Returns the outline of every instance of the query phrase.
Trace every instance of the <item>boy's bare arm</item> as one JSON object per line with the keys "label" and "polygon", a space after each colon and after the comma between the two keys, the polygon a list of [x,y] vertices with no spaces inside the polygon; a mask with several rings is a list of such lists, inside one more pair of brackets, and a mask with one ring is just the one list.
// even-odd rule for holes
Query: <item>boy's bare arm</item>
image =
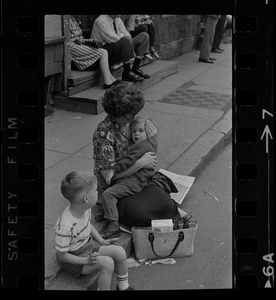
{"label": "boy's bare arm", "polygon": [[63,252],[57,251],[57,254],[58,258],[61,262],[73,264],[84,265],[90,264],[92,263],[89,256],[85,257],[81,257],[71,254],[67,252]]}
{"label": "boy's bare arm", "polygon": [[99,244],[103,244],[104,242],[104,240],[93,225],[91,223],[91,231],[90,233],[94,240],[98,242]]}

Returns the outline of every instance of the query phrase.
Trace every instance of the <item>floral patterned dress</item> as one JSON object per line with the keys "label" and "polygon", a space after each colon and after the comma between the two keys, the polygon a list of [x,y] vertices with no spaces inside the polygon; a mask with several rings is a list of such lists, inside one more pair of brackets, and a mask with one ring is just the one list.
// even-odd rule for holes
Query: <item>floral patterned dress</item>
{"label": "floral patterned dress", "polygon": [[120,126],[116,121],[115,118],[111,118],[110,116],[106,116],[106,118],[101,122],[100,122],[95,131],[93,137],[93,149],[94,169],[94,173],[98,180],[98,190],[101,194],[101,188],[104,189],[106,188],[106,184],[104,179],[100,171],[105,170],[111,169],[111,166],[123,157],[127,151],[129,146],[133,143],[130,136],[128,136],[128,133],[123,131]]}

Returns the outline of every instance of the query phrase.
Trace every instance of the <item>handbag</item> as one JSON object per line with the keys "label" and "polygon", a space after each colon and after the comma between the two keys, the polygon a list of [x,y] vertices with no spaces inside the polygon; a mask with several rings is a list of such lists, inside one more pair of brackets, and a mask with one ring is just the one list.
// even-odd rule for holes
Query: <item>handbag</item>
{"label": "handbag", "polygon": [[150,227],[136,227],[134,226],[130,229],[132,230],[134,247],[136,257],[140,260],[145,259],[152,259],[172,257],[178,258],[176,257],[192,256],[194,251],[194,239],[198,226],[196,223],[189,223],[189,228],[175,230],[168,232],[160,232],[152,231]]}

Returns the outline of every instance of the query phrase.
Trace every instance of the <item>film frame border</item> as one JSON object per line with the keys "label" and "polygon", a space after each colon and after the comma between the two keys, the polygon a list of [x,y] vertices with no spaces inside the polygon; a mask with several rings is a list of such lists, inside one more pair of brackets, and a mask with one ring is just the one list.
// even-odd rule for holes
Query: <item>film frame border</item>
{"label": "film frame border", "polygon": [[235,110],[236,116],[233,133],[235,144],[234,150],[235,156],[233,180],[235,192],[234,207],[235,216],[233,216],[235,236],[233,247],[236,253],[233,263],[235,273],[234,286],[246,288],[261,287],[265,288],[274,287],[274,240],[273,189],[272,184],[274,176],[273,169],[273,138],[271,129],[273,121],[273,87],[272,80],[273,76],[272,57],[272,2],[265,1],[261,4],[254,2],[251,8],[259,11],[251,12],[237,5],[235,50],[236,54],[235,63],[237,70],[235,74]]}
{"label": "film frame border", "polygon": [[[234,17],[241,27],[233,33],[233,61],[235,65],[233,73],[234,91],[233,107],[235,114],[233,121],[233,142],[234,146],[233,175],[233,192],[235,196],[233,200],[233,249],[235,253],[233,257],[233,287],[265,287],[274,286],[274,240],[271,233],[262,234],[273,229],[274,219],[272,212],[273,205],[272,184],[268,185],[273,178],[273,153],[271,125],[273,117],[272,108],[272,22],[272,1],[237,1],[233,11]],[[10,180],[3,181],[2,208],[4,212],[2,238],[3,245],[1,251],[3,261],[9,264],[2,269],[2,283],[3,287],[40,289],[44,289],[44,226],[40,227],[44,222],[44,204],[41,193],[44,189],[44,181],[43,168],[44,160],[43,125],[40,121],[44,119],[44,76],[43,72],[44,58],[41,54],[44,50],[44,15],[50,13],[37,14],[36,6],[29,10],[32,1],[27,1],[27,6],[18,8],[10,17],[9,23],[18,25],[10,28],[11,36],[3,35],[3,43],[11,45],[3,49],[3,53],[12,64],[7,66],[7,62],[3,61],[5,76],[3,80],[4,111],[2,123],[3,136],[2,165],[2,177]],[[256,179],[262,175],[268,179],[264,183]],[[245,17],[251,23],[251,29],[243,22]],[[251,30],[254,26],[254,18],[258,19],[256,30]],[[17,274],[20,280],[15,280],[12,274]],[[258,182],[259,192],[254,191]],[[7,25],[8,22],[6,18],[2,24]],[[253,95],[252,101],[246,102]],[[12,96],[7,94],[13,90]],[[271,207],[263,199],[268,200]],[[258,224],[253,226],[252,220]],[[263,74],[261,80],[259,74]],[[31,199],[25,202],[25,198]]]}

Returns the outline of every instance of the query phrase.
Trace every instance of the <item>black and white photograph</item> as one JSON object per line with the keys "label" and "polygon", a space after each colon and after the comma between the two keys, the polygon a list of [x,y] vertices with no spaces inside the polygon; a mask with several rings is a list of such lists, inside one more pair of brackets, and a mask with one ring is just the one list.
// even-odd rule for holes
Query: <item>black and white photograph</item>
{"label": "black and white photograph", "polygon": [[45,181],[45,290],[128,290],[149,291],[166,290],[229,289],[233,287],[233,224],[232,165],[233,50],[232,45],[234,16],[230,13],[223,15],[184,15],[70,15],[48,14],[44,16],[45,63],[44,67],[45,91],[45,163],[44,167]]}

